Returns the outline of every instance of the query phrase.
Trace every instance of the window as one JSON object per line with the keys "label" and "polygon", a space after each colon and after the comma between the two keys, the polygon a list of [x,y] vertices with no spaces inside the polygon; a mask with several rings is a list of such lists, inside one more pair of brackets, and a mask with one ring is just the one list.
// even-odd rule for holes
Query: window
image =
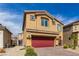
{"label": "window", "polygon": [[41,19],[41,25],[44,26],[44,21],[45,20]]}
{"label": "window", "polygon": [[48,20],[45,20],[45,26],[48,26]]}
{"label": "window", "polygon": [[30,19],[34,21],[35,19],[35,15],[30,15]]}
{"label": "window", "polygon": [[48,25],[48,19],[42,18],[41,21],[41,25],[47,27]]}
{"label": "window", "polygon": [[61,24],[57,24],[57,29],[58,31],[62,31],[62,29]]}
{"label": "window", "polygon": [[77,26],[75,26],[75,30],[77,30]]}

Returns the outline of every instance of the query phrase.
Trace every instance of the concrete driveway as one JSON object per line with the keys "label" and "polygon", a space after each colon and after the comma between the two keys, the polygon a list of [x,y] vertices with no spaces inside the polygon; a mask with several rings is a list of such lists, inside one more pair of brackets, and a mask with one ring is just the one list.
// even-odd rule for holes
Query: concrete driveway
{"label": "concrete driveway", "polygon": [[46,47],[42,48],[35,48],[35,50],[39,56],[79,56],[79,53],[72,52],[66,49],[64,49],[61,47]]}
{"label": "concrete driveway", "polygon": [[[6,53],[0,53],[0,56],[24,56],[25,52],[25,50],[23,48],[25,47],[21,46],[14,46],[16,47],[8,48],[5,49]],[[24,50],[21,50],[22,49]]]}

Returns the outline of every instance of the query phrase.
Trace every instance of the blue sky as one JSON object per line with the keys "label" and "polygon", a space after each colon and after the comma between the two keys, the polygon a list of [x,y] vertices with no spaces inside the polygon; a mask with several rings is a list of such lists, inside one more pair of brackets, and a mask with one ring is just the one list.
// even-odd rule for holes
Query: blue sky
{"label": "blue sky", "polygon": [[44,4],[40,4],[36,3],[38,4],[30,3],[26,4],[28,3],[23,4],[25,3],[22,4],[18,3],[20,4],[17,3],[13,4],[15,3],[11,4],[10,3],[8,4],[0,4],[0,23],[7,27],[14,35],[16,35],[21,32],[22,32],[23,15],[24,11],[25,10],[46,10],[51,14],[56,17],[60,20],[65,24],[71,23],[72,22],[76,20],[79,20],[79,4],[66,4],[62,3],[64,4],[60,4],[50,3],[52,4],[48,3],[50,4],[46,3],[48,4],[42,3]]}

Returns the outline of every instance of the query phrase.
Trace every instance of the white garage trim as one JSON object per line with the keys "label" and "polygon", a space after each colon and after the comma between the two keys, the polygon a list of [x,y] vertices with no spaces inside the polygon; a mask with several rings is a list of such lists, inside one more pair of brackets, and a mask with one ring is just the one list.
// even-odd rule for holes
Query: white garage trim
{"label": "white garage trim", "polygon": [[3,46],[3,31],[0,31],[0,48],[3,48],[4,44]]}

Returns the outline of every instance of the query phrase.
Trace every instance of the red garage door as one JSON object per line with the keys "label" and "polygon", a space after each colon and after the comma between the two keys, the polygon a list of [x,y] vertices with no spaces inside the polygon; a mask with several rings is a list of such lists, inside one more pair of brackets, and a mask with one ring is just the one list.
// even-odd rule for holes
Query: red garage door
{"label": "red garage door", "polygon": [[43,37],[37,36],[33,36],[32,39],[32,46],[35,47],[53,47],[54,45],[54,38],[50,37]]}

